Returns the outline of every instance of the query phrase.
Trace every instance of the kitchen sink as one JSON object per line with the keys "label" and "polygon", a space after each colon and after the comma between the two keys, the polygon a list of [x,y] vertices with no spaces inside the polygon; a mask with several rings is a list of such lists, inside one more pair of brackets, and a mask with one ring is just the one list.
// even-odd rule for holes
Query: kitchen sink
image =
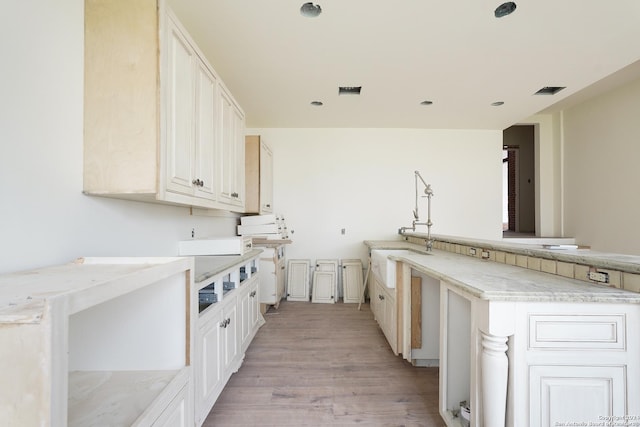
{"label": "kitchen sink", "polygon": [[409,254],[410,250],[403,250],[371,249],[371,270],[378,280],[388,288],[396,288],[396,261],[393,261],[388,258],[389,255],[400,255]]}

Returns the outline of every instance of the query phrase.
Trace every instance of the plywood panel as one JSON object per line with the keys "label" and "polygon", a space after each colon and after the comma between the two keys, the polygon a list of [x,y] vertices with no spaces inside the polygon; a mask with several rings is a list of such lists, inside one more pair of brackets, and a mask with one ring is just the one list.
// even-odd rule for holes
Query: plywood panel
{"label": "plywood panel", "polygon": [[411,277],[411,348],[422,348],[422,281],[420,277]]}

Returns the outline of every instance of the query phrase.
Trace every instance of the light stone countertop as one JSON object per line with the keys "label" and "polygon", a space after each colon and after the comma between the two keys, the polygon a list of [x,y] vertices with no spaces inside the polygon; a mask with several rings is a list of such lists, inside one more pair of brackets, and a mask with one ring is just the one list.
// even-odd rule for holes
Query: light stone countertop
{"label": "light stone countertop", "polygon": [[[640,256],[593,251],[589,249],[545,249],[542,244],[511,243],[508,238],[500,241],[465,238],[463,237],[440,235],[432,235],[432,238],[438,241],[451,243],[491,250],[508,252],[516,254],[591,266],[604,269],[609,269],[632,273],[640,275]],[[426,238],[426,233],[408,232],[403,236]]]}
{"label": "light stone countertop", "polygon": [[401,241],[364,241],[370,249],[407,249],[411,252],[394,255],[388,255],[390,259],[407,263],[414,269],[448,283],[480,299],[500,301],[579,302],[618,303],[627,303],[640,304],[640,294],[611,287],[596,285],[555,275],[504,264],[438,250],[427,253],[423,246]]}
{"label": "light stone countertop", "polygon": [[195,274],[194,281],[197,284],[226,271],[234,268],[238,265],[244,262],[256,257],[263,252],[262,249],[254,249],[242,255],[203,256],[195,256]]}

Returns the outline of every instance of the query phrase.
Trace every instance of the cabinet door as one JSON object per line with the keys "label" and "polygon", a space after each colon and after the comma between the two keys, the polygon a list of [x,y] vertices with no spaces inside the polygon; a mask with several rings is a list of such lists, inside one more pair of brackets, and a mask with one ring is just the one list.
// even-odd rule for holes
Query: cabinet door
{"label": "cabinet door", "polygon": [[343,278],[343,293],[344,291],[343,299],[344,303],[359,303],[362,292],[362,265],[360,260],[343,260],[342,264],[343,264],[342,272]]}
{"label": "cabinet door", "polygon": [[229,370],[236,358],[239,352],[239,338],[240,334],[238,318],[237,302],[237,298],[232,298],[232,301],[226,305],[223,311],[223,320],[226,324],[223,329],[224,339],[224,372],[225,376],[230,375]]}
{"label": "cabinet door", "polygon": [[285,293],[285,259],[281,258],[277,263],[276,272],[276,302],[278,303],[283,297]]}
{"label": "cabinet door", "polygon": [[222,352],[224,335],[223,336],[224,324],[222,313],[220,312],[202,325],[198,330],[198,336],[196,342],[197,359],[196,361],[195,378],[196,390],[195,394],[196,410],[196,418],[199,425],[205,418],[223,386],[223,356]]}
{"label": "cabinet door", "polygon": [[244,206],[243,198],[244,194],[244,121],[243,116],[224,87],[219,86],[219,92],[220,122],[221,128],[218,134],[221,136],[220,145],[220,163],[218,164],[219,174],[219,191],[218,193],[219,201],[226,204],[238,207]]}
{"label": "cabinet door", "polygon": [[[243,310],[247,310],[243,314],[243,337],[242,348],[244,352],[248,348],[250,339],[253,337],[260,323],[260,310],[258,290],[258,281],[256,280],[250,284],[246,297],[246,302],[242,304]],[[246,322],[246,332],[244,329],[244,322]]]}
{"label": "cabinet door", "polygon": [[[531,426],[549,427],[563,425],[569,420],[576,421],[576,425],[586,425],[587,420],[596,424],[603,421],[601,417],[609,415],[619,416],[622,421],[626,413],[625,407],[626,395],[625,391],[627,379],[624,366],[559,366],[530,366],[530,386],[531,408],[540,408],[531,412]],[[619,425],[631,425],[622,423]]]}
{"label": "cabinet door", "polygon": [[336,273],[333,271],[321,271],[315,270],[313,278],[312,303],[335,303],[335,293]]}
{"label": "cabinet door", "polygon": [[276,297],[277,294],[276,269],[277,264],[275,258],[260,258],[260,265],[259,273],[260,283],[260,302],[266,304],[274,304],[277,302]]}
{"label": "cabinet door", "polygon": [[245,179],[245,164],[244,155],[245,151],[244,136],[244,115],[234,102],[233,107],[233,132],[234,170],[232,174],[233,176],[233,190],[232,195],[234,195],[233,204],[238,207],[240,211],[244,211]]}
{"label": "cabinet door", "polygon": [[189,195],[193,193],[193,184],[194,178],[192,174],[193,168],[194,138],[194,72],[196,60],[195,54],[187,41],[173,22],[169,18],[168,23],[167,52],[166,119],[166,190]]}
{"label": "cabinet door", "polygon": [[253,302],[255,293],[254,290],[257,283],[255,279],[251,284],[247,285],[243,292],[239,297],[241,331],[240,330],[241,347],[244,351],[248,345],[248,340],[253,330],[254,317],[253,312]]}
{"label": "cabinet door", "polygon": [[393,352],[397,355],[398,353],[397,336],[397,315],[395,295],[393,295],[389,292],[386,292],[384,302],[385,307],[384,310],[384,320],[385,326],[383,329]]}
{"label": "cabinet door", "polygon": [[196,117],[195,130],[196,131],[194,160],[195,166],[194,176],[196,181],[195,186],[195,196],[209,200],[216,200],[215,170],[216,166],[216,99],[217,83],[216,79],[203,63],[199,61],[197,65]]}
{"label": "cabinet door", "polygon": [[193,423],[191,416],[192,407],[189,404],[189,392],[185,386],[167,406],[158,419],[153,422],[152,427],[190,427]]}
{"label": "cabinet door", "polygon": [[259,291],[258,280],[252,285],[252,289],[249,295],[250,299],[251,319],[251,325],[252,331],[256,331],[261,324],[262,316],[260,312]]}
{"label": "cabinet door", "polygon": [[287,300],[296,301],[309,301],[309,276],[310,260],[288,260],[288,266],[287,285],[288,289]]}
{"label": "cabinet door", "polygon": [[260,214],[273,213],[273,155],[271,150],[261,139],[260,144],[260,182],[259,186],[260,196]]}

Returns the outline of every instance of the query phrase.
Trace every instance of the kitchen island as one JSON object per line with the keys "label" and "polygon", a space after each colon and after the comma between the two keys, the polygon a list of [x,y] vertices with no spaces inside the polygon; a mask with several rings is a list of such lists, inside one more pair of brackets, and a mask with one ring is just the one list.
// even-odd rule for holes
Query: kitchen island
{"label": "kitchen island", "polygon": [[[597,423],[610,416],[629,417],[640,414],[640,344],[640,294],[613,287],[593,284],[559,275],[466,255],[440,250],[427,253],[424,246],[401,240],[391,242],[365,241],[369,249],[399,250],[396,256],[392,250],[387,257],[396,262],[396,283],[386,286],[395,296],[397,334],[391,343],[407,360],[412,360],[411,319],[413,310],[411,286],[412,276],[424,277],[422,287],[437,287],[439,297],[438,314],[422,311],[422,329],[428,328],[425,322],[435,317],[439,323],[439,341],[431,344],[439,346],[440,384],[440,412],[447,425],[465,425],[460,410],[461,402],[468,402],[471,426],[555,426],[559,423]],[[379,279],[373,275],[370,291],[380,287]]]}

